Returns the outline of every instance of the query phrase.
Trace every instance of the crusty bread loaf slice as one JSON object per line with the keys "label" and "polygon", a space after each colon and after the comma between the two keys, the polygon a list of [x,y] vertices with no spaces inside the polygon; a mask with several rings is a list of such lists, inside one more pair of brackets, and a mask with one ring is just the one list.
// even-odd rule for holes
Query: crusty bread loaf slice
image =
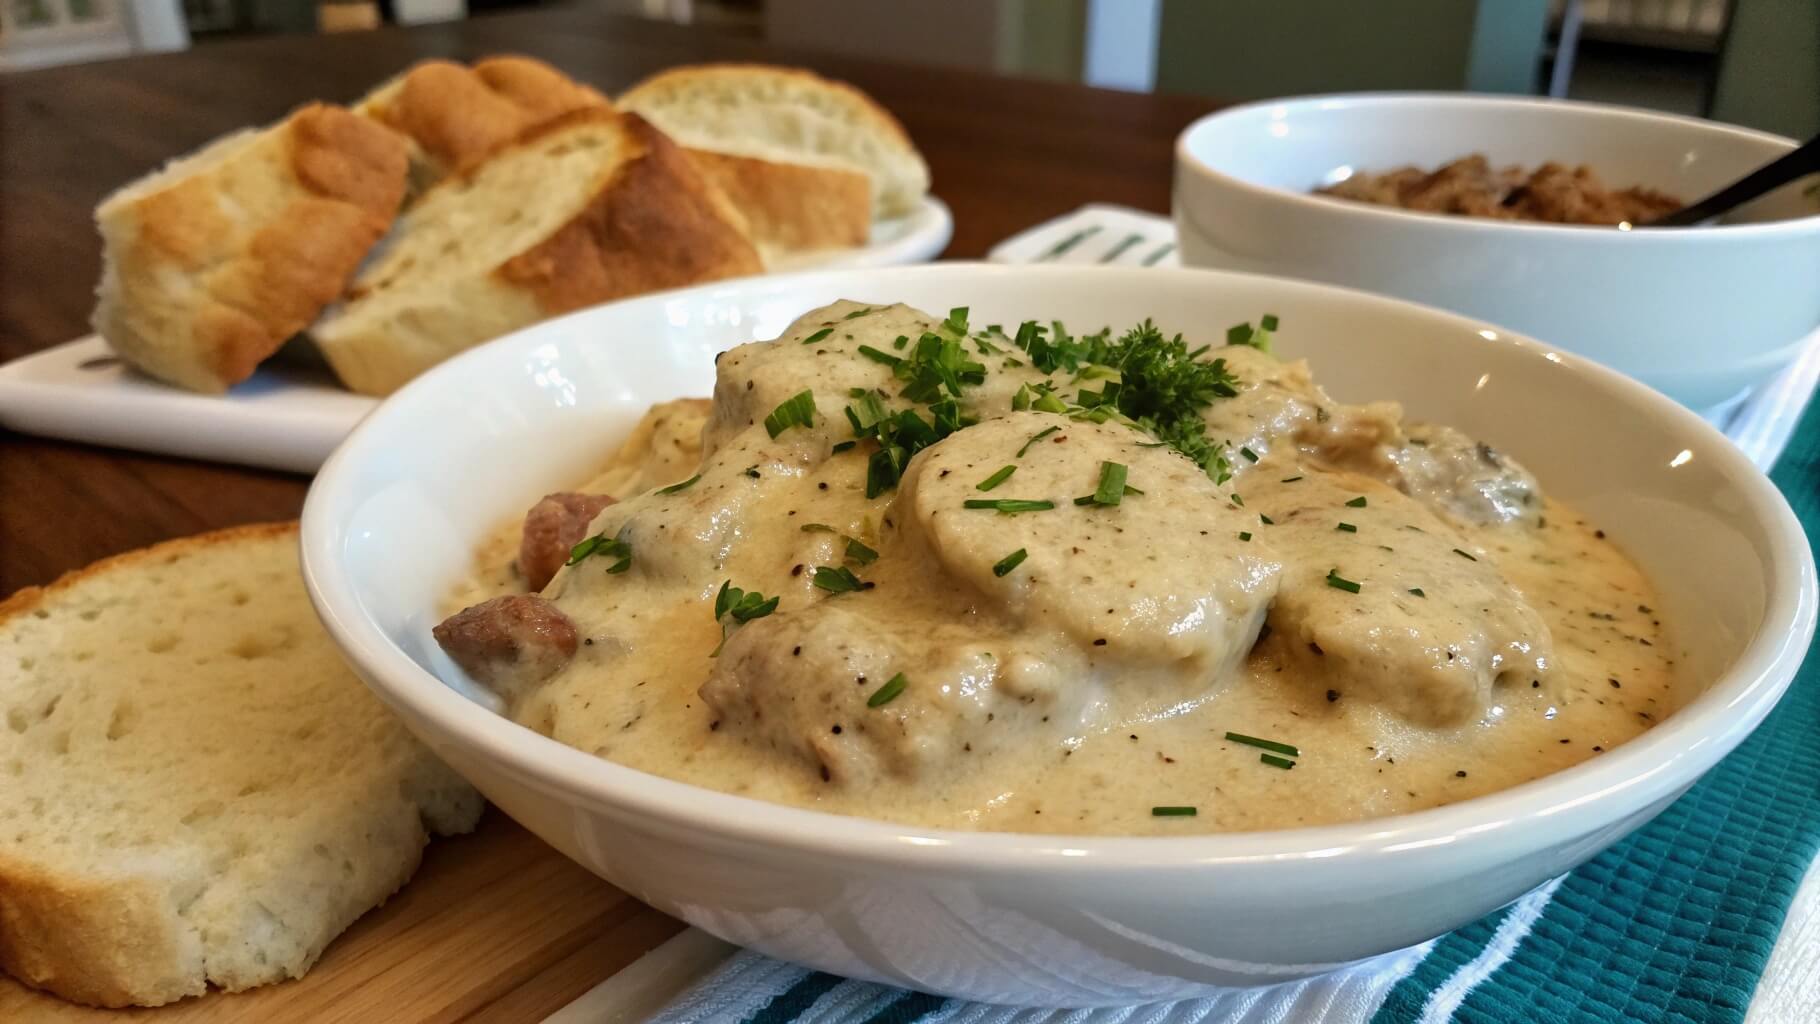
{"label": "crusty bread loaf slice", "polygon": [[355,106],[355,110],[402,133],[413,142],[414,183],[425,187],[449,173],[467,169],[536,126],[580,109],[610,107],[608,98],[541,61],[513,54],[484,59],[469,67],[443,60],[423,61],[380,86]]}
{"label": "crusty bread loaf slice", "polygon": [[798,69],[746,64],[708,64],[674,68],[644,80],[616,99],[620,108],[641,114],[686,147],[780,163],[840,168],[865,173],[871,181],[874,213],[885,218],[911,213],[929,189],[929,169],[898,120],[857,88]]}
{"label": "crusty bread loaf slice", "polygon": [[798,163],[692,148],[685,151],[705,178],[721,190],[746,221],[748,234],[762,254],[863,246],[869,239],[872,216],[871,179],[865,173],[847,168]]}
{"label": "crusty bread loaf slice", "polygon": [[341,380],[354,391],[383,396],[449,355],[539,320],[607,300],[763,270],[738,214],[664,135],[637,117],[589,108],[540,126],[467,172],[437,184],[403,215],[383,252],[357,279],[351,300],[312,329],[312,336]]}
{"label": "crusty bread loaf slice", "polygon": [[312,103],[266,129],[233,134],[114,193],[95,214],[104,243],[104,265],[92,324],[122,357],[153,376],[193,390],[217,393],[250,376],[255,366],[315,319],[336,298],[397,213],[407,182],[406,144],[397,134],[339,107]]}
{"label": "crusty bread loaf slice", "polygon": [[331,939],[411,877],[429,834],[470,831],[482,807],[478,794],[430,754],[349,671],[313,613],[299,577],[295,523],[225,530],[122,555],[0,602],[0,883],[0,967],[21,980],[79,1002],[108,1006],[163,1004],[216,986],[233,991],[303,975]]}

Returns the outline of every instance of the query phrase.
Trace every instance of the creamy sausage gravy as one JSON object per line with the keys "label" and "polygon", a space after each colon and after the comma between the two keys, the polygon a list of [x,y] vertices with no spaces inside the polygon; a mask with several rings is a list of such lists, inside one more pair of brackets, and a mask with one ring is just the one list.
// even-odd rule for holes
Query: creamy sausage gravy
{"label": "creamy sausage gravy", "polygon": [[[1407,424],[1394,402],[1349,407],[1327,397],[1301,362],[1281,362],[1253,345],[1216,346],[1195,361],[1222,360],[1230,381],[1199,403],[1204,466],[1115,417],[1095,423],[1090,408],[1116,374],[1081,366],[1041,373],[1041,348],[905,308],[841,303],[807,314],[777,341],[740,346],[720,358],[714,398],[659,405],[587,491],[618,497],[586,526],[581,558],[558,571],[541,596],[574,626],[572,658],[510,662],[530,637],[487,647],[438,634],[457,660],[500,692],[515,720],[586,752],[672,779],[771,801],[918,825],[1010,831],[1149,835],[1284,828],[1378,817],[1456,802],[1556,772],[1629,740],[1676,706],[1671,655],[1647,580],[1607,539],[1509,459],[1445,427]],[[880,441],[855,437],[880,411],[977,419],[910,457],[892,487],[879,476]],[[484,552],[448,611],[525,587],[512,562],[520,531],[512,527]],[[959,342],[963,379],[927,395],[913,369],[953,360]],[[1229,733],[1293,747],[1293,755],[1230,739]]]}

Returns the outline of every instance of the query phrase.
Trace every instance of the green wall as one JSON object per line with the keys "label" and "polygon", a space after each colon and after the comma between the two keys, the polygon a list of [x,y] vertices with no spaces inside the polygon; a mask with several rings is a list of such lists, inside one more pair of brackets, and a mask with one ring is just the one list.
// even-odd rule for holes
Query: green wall
{"label": "green wall", "polygon": [[1196,93],[1238,100],[1319,92],[1394,89],[1425,89],[1533,92],[1545,28],[1547,0],[1164,0],[1158,55],[1157,90]]}
{"label": "green wall", "polygon": [[1731,29],[1722,56],[1712,111],[1715,118],[1803,139],[1820,133],[1820,3],[1815,0],[1735,0]]}
{"label": "green wall", "polygon": [[1002,13],[996,69],[1004,73],[1066,81],[1079,81],[1082,73],[1084,36],[1086,20],[1086,0],[1000,0]]}

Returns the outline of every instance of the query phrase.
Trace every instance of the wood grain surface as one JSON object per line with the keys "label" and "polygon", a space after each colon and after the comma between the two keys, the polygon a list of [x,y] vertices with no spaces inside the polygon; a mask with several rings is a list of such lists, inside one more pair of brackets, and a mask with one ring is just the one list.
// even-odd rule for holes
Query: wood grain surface
{"label": "wood grain surface", "polygon": [[[0,76],[0,361],[86,334],[100,252],[90,212],[106,193],[218,135],[275,118],[310,98],[347,102],[417,59],[519,52],[541,57],[610,94],[665,66],[706,60],[761,60],[805,65],[867,89],[902,120],[931,163],[935,192],[951,206],[957,223],[948,258],[972,258],[1016,231],[1095,200],[1160,211],[1167,209],[1173,138],[1190,120],[1216,107],[1208,100],[1133,94],[788,51],[754,39],[559,8],[416,28],[201,44],[189,52]],[[674,934],[681,926],[594,878],[494,811],[475,835],[432,846],[419,877],[389,903],[355,925],[304,980],[238,996],[213,995],[160,1010],[111,1013],[74,1009],[0,979],[0,1020],[239,1020],[536,1021]],[[35,439],[0,431],[0,594],[43,582],[106,555],[206,529],[296,516],[308,478]]]}

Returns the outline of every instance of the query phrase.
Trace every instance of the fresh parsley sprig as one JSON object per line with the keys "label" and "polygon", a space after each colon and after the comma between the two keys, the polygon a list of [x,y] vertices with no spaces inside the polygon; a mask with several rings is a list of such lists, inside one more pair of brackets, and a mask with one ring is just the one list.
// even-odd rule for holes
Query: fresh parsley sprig
{"label": "fresh parsley sprig", "polygon": [[732,585],[730,580],[724,581],[716,596],[714,607],[714,620],[722,626],[722,642],[711,652],[710,657],[717,657],[731,632],[736,626],[767,616],[777,609],[780,599],[779,595],[768,598],[756,591],[745,591]]}

